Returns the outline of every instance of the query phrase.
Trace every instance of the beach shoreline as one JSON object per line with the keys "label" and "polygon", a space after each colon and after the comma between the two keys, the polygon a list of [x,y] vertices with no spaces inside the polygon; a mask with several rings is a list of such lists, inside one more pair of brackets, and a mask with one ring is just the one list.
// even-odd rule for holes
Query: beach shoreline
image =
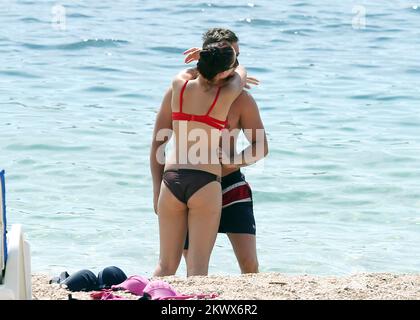
{"label": "beach shoreline", "polygon": [[[289,275],[277,273],[261,273],[259,274],[233,275],[213,275],[205,277],[183,277],[175,276],[160,278],[172,285],[174,289],[183,294],[206,293],[217,293],[220,300],[420,300],[420,274],[367,273],[342,276]],[[34,300],[68,300],[71,293],[72,298],[83,300],[91,300],[89,292],[71,292],[64,289],[55,284],[48,283],[52,276],[45,274],[33,274],[32,279],[32,294]],[[121,295],[128,299],[138,299],[137,296],[119,291],[114,294]]]}

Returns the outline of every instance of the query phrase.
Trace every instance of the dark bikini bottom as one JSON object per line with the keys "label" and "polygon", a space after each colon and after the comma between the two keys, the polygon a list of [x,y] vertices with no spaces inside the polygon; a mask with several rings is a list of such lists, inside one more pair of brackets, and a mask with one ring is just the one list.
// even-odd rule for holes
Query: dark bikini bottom
{"label": "dark bikini bottom", "polygon": [[163,177],[163,181],[168,188],[175,197],[182,202],[186,204],[192,195],[196,193],[200,189],[209,183],[215,181],[220,181],[220,178],[216,175],[205,171],[192,169],[178,169],[176,170],[168,170],[164,172]]}

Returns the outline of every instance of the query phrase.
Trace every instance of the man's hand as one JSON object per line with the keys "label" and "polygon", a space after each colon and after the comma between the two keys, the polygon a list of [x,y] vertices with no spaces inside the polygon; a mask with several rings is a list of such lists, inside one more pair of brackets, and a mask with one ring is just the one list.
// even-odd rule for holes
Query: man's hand
{"label": "man's hand", "polygon": [[219,148],[218,153],[219,160],[224,169],[238,169],[239,167],[238,165],[234,164],[234,161],[233,157],[229,157],[222,149],[223,148]]}
{"label": "man's hand", "polygon": [[197,47],[193,47],[185,51],[183,54],[186,55],[184,62],[187,64],[192,62],[194,61],[198,61],[200,57],[200,53],[202,49]]}

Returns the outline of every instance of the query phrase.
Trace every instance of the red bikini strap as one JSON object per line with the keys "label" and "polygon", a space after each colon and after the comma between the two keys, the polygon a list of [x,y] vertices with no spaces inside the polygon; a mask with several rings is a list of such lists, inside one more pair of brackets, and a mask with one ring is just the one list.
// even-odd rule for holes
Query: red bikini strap
{"label": "red bikini strap", "polygon": [[220,93],[221,87],[219,87],[214,101],[210,108],[209,109],[206,115],[209,115],[210,113],[213,109],[216,104]]}
{"label": "red bikini strap", "polygon": [[182,88],[180,95],[180,112],[182,112],[183,100],[183,95],[186,88],[186,86],[188,82],[188,80],[186,80],[186,81]]}

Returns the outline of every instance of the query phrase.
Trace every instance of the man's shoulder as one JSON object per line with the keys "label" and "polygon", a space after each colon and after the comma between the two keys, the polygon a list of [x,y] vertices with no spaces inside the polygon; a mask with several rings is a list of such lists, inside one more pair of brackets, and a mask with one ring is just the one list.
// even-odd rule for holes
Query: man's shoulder
{"label": "man's shoulder", "polygon": [[254,99],[251,94],[247,90],[243,90],[236,100],[234,102],[232,105],[232,107],[237,108],[244,109],[252,107],[257,107],[257,105]]}

